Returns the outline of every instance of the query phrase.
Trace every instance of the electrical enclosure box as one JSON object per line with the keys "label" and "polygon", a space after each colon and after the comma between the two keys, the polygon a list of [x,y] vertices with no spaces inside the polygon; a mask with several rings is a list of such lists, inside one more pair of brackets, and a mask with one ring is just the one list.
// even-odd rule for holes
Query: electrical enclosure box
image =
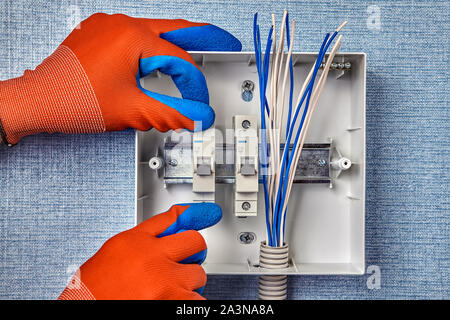
{"label": "electrical enclosure box", "polygon": [[[234,184],[215,184],[215,201],[223,209],[223,219],[216,225],[201,232],[208,244],[208,255],[203,267],[208,274],[363,274],[365,269],[365,131],[366,57],[364,53],[338,53],[334,61],[352,63],[348,71],[331,70],[311,122],[305,143],[316,144],[331,143],[331,147],[350,160],[352,164],[350,169],[334,173],[330,166],[330,181],[326,183],[294,183],[289,203],[286,226],[290,252],[290,267],[283,270],[262,270],[258,264],[260,242],[265,240],[265,215],[262,188],[259,188],[257,215],[243,218],[234,214]],[[227,130],[233,130],[233,116],[245,114],[255,115],[260,119],[258,76],[253,53],[245,52],[190,52],[206,78],[210,96],[210,103],[216,114],[215,129],[228,137]],[[147,161],[154,156],[163,154],[164,141],[171,133],[160,133],[155,130],[136,133],[136,202],[135,206],[136,224],[156,214],[165,211],[173,204],[193,201],[192,184],[165,184],[163,177],[164,167],[157,171],[150,168]],[[294,75],[294,103],[302,84],[317,57],[316,53],[293,53]],[[157,72],[141,80],[143,87],[156,92],[181,97],[169,76]],[[243,99],[242,82],[250,79],[255,85],[252,99]],[[255,236],[250,243],[244,243],[240,237],[243,233]]]}

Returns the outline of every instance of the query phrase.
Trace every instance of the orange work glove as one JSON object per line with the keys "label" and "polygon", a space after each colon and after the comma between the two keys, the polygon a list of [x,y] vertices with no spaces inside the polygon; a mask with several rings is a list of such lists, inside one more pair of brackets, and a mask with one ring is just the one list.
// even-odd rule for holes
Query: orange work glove
{"label": "orange work glove", "polygon": [[206,257],[206,245],[202,236],[196,231],[214,225],[221,219],[222,213],[220,207],[212,203],[197,203],[195,204],[182,204],[173,206],[166,212],[151,218],[131,229],[121,233],[106,241],[97,253],[80,267],[58,299],[204,299],[201,294],[206,282],[206,274],[200,265]]}
{"label": "orange work glove", "polygon": [[[205,23],[195,23],[184,20],[163,20],[135,18],[120,14],[109,15],[98,13],[81,22],[55,51],[34,70],[26,70],[22,77],[0,82],[0,137],[2,142],[11,145],[15,144],[24,136],[42,132],[93,133],[131,128],[146,130],[154,127],[161,131],[184,128],[192,131],[210,127],[214,121],[214,112],[209,105],[209,97],[205,79],[191,57],[185,50],[241,51],[241,43],[229,33],[213,25]],[[156,70],[171,76],[183,98],[175,98],[149,91],[141,87],[139,79]]]}

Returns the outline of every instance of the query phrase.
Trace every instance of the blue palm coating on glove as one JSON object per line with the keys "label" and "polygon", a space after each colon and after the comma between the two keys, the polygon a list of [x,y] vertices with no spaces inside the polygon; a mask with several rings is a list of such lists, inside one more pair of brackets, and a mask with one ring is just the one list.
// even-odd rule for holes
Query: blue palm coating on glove
{"label": "blue palm coating on glove", "polygon": [[[214,112],[209,105],[209,96],[205,78],[198,68],[190,62],[185,60],[174,53],[174,56],[165,55],[155,56],[140,59],[139,71],[136,77],[138,87],[147,95],[176,110],[183,115],[195,122],[195,126],[194,131],[205,130],[213,125],[215,117]],[[242,46],[239,40],[225,30],[213,25],[191,27],[183,28],[160,34],[160,37],[185,50],[210,51],[240,51]],[[147,90],[141,87],[139,79],[157,70],[165,74],[170,75],[181,94],[183,99],[172,97]]]}
{"label": "blue palm coating on glove", "polygon": [[[188,203],[179,205],[190,205],[183,213],[179,215],[176,221],[157,237],[162,237],[186,231],[187,230],[200,230],[214,225],[219,222],[222,216],[222,210],[217,204],[211,203]],[[207,255],[207,250],[205,249],[179,262],[186,264],[196,263],[199,264],[203,263]]]}
{"label": "blue palm coating on glove", "polygon": [[240,41],[228,32],[214,25],[206,25],[204,26],[197,26],[179,29],[161,34],[160,37],[180,47],[185,50],[198,51],[241,51],[242,45]]}

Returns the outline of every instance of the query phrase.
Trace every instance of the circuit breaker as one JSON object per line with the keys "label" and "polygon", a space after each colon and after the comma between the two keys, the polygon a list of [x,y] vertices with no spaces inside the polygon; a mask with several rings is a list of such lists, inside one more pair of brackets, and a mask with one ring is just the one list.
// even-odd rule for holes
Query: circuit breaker
{"label": "circuit breaker", "polygon": [[235,115],[233,118],[233,126],[235,134],[234,144],[235,148],[235,206],[235,214],[239,217],[253,216],[257,215],[257,205],[259,185],[258,173],[259,171],[258,162],[258,126],[257,128],[258,118],[254,115]]}
{"label": "circuit breaker", "polygon": [[193,201],[198,202],[214,202],[215,198],[215,166],[215,151],[216,147],[215,138],[215,129],[213,127],[204,131],[200,131],[193,133],[192,149],[193,161],[192,173],[193,181],[192,179]]}

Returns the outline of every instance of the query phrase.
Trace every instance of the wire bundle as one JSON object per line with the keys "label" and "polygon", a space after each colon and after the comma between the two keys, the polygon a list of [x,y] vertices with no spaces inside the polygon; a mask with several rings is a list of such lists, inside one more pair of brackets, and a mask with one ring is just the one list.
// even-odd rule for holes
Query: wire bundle
{"label": "wire bundle", "polygon": [[[312,115],[317,104],[327,78],[331,63],[341,43],[341,34],[337,39],[326,61],[323,70],[318,77],[319,70],[329,47],[341,29],[345,26],[345,22],[335,30],[333,34],[327,33],[323,41],[316,60],[301,88],[296,103],[295,113],[292,107],[294,85],[292,55],[295,31],[295,21],[292,22],[292,27],[290,31],[288,12],[284,11],[280,32],[280,38],[277,46],[274,14],[272,14],[272,25],[269,32],[264,55],[262,55],[259,24],[257,22],[257,12],[254,17],[254,35],[255,57],[259,78],[261,122],[261,164],[265,203],[266,229],[266,244],[272,247],[282,247],[285,242],[285,224],[289,198],[295,173]],[[290,83],[286,129],[286,139],[281,153],[281,133],[283,122],[288,74]],[[267,100],[266,93],[270,77],[270,96]],[[287,45],[288,53],[284,52],[285,37]],[[284,60],[284,73],[281,79],[283,62]]]}

